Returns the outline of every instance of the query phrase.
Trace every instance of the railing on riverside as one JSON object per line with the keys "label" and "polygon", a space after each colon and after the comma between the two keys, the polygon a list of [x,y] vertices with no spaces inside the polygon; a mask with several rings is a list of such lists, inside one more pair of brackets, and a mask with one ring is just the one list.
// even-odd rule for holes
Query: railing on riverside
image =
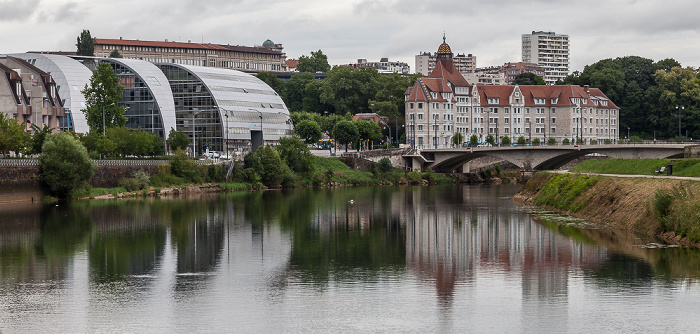
{"label": "railing on riverside", "polygon": [[[155,166],[163,164],[168,164],[171,160],[160,160],[152,159],[150,160],[93,160],[98,166],[105,167],[130,167],[151,166]],[[38,167],[39,163],[38,159],[32,158],[11,158],[9,159],[0,159],[0,167]],[[220,164],[226,163],[230,160],[207,159],[205,160],[195,160],[195,163],[199,165]]]}

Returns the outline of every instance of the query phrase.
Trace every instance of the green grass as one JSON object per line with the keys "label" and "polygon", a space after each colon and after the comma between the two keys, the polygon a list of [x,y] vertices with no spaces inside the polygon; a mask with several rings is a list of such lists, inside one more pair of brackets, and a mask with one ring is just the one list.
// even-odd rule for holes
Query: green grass
{"label": "green grass", "polygon": [[654,208],[657,212],[662,228],[667,231],[673,231],[679,235],[687,237],[696,242],[700,242],[700,201],[695,190],[684,187],[674,187],[671,191],[657,190],[652,201]]}
{"label": "green grass", "polygon": [[599,177],[595,176],[571,174],[561,174],[555,176],[547,182],[534,199],[535,204],[545,206],[555,207],[562,210],[566,210],[574,212],[578,212],[582,207],[586,200],[579,198],[583,192],[594,185],[598,181]]}
{"label": "green grass", "polygon": [[579,172],[609,174],[625,174],[648,175],[656,175],[655,171],[669,164],[673,165],[673,176],[695,176],[700,177],[700,159],[595,159],[585,161],[570,170],[573,172]]}

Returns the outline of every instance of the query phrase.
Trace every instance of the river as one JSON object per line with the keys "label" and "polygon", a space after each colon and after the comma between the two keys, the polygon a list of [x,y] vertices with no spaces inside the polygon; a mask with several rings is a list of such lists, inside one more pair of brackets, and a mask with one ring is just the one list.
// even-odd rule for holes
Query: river
{"label": "river", "polygon": [[354,187],[247,192],[192,198],[77,202],[46,205],[28,202],[0,205],[0,333],[188,332],[287,332],[292,333],[325,332],[512,332],[695,332],[700,326],[700,254],[697,250],[661,246],[654,241],[532,208],[515,206],[511,198],[518,189],[516,185],[463,185],[442,187]]}

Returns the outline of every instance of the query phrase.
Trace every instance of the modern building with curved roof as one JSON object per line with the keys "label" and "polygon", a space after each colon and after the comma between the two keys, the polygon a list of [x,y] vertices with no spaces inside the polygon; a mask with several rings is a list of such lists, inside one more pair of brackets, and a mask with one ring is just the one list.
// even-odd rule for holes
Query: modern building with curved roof
{"label": "modern building with curved roof", "polygon": [[124,116],[127,118],[126,126],[133,129],[140,129],[157,134],[164,140],[168,139],[169,130],[177,128],[174,101],[168,80],[160,69],[153,64],[142,60],[117,58],[95,58],[99,62],[109,62],[120,79],[120,84],[124,86],[123,93],[123,100],[120,104],[125,106],[127,110]]}
{"label": "modern building with curved roof", "polygon": [[207,150],[247,152],[265,144],[276,144],[281,137],[291,136],[293,131],[289,112],[281,98],[271,87],[256,77],[236,70],[165,63],[156,63],[168,79],[175,101],[175,111],[177,119],[177,128],[188,134],[196,148],[195,154]]}
{"label": "modern building with curved roof", "polygon": [[76,60],[66,56],[47,54],[24,53],[10,55],[22,59],[52,76],[56,83],[56,88],[62,100],[65,111],[65,124],[60,124],[62,131],[74,131],[80,133],[87,133],[89,130],[84,114],[81,110],[85,108],[85,97],[81,92],[88,83],[93,72]]}

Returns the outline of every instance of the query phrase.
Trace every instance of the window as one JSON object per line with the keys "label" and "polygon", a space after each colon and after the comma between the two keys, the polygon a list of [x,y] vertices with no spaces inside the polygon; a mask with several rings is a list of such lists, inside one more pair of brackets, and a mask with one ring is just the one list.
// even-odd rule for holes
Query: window
{"label": "window", "polygon": [[409,103],[409,109],[414,109],[414,103]]}
{"label": "window", "polygon": [[545,104],[545,99],[543,98],[535,98],[534,101],[534,103],[540,105]]}
{"label": "window", "polygon": [[552,127],[554,128],[551,128],[551,132],[552,134],[556,133],[556,128]]}
{"label": "window", "polygon": [[556,123],[556,118],[551,118],[551,123],[554,124]]}
{"label": "window", "polygon": [[497,104],[499,103],[499,99],[497,98],[488,98],[487,100],[488,104]]}
{"label": "window", "polygon": [[423,120],[423,115],[424,114],[420,113],[418,115],[418,120]]}
{"label": "window", "polygon": [[418,131],[423,131],[423,125],[418,125]]}
{"label": "window", "polygon": [[410,120],[414,120],[415,118],[415,114],[411,113],[410,115],[409,113],[409,118]]}
{"label": "window", "polygon": [[418,104],[418,109],[423,109],[423,104],[424,103],[420,102]]}

